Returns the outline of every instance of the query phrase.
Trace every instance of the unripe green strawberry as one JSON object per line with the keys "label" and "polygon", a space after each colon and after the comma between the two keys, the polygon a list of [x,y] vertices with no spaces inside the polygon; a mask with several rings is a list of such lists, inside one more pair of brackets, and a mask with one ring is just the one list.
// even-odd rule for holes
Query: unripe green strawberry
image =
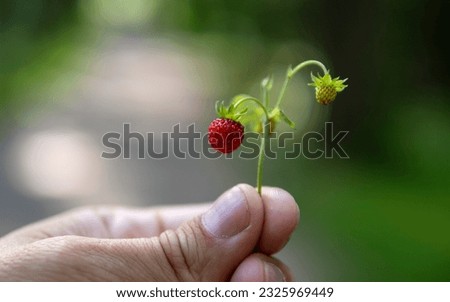
{"label": "unripe green strawberry", "polygon": [[348,86],[343,83],[348,79],[340,80],[339,81],[339,77],[333,79],[328,71],[324,76],[320,77],[320,76],[316,77],[311,74],[311,77],[314,83],[307,84],[315,87],[316,91],[316,98],[317,102],[322,104],[327,105],[333,101],[336,97],[338,92],[342,91]]}
{"label": "unripe green strawberry", "polygon": [[316,90],[316,94],[315,92],[317,102],[318,102],[324,105],[327,105],[332,102],[336,98],[337,94],[335,87],[331,86],[324,86],[320,87],[317,87]]}

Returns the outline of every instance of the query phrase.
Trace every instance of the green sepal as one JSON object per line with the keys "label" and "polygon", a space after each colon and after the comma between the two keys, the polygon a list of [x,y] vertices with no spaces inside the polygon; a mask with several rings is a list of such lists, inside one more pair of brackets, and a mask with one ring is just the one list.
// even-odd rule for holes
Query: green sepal
{"label": "green sepal", "polygon": [[315,76],[311,73],[311,78],[313,82],[308,84],[310,86],[317,87],[315,88],[328,87],[332,87],[337,91],[335,92],[340,92],[344,90],[344,89],[349,86],[344,84],[347,80],[347,78],[343,80],[340,80],[340,77],[332,78],[328,70],[323,76],[318,75],[317,77]]}
{"label": "green sepal", "polygon": [[275,123],[281,120],[283,120],[290,128],[295,129],[295,124],[284,112],[284,111],[279,108],[276,108],[272,110],[269,116],[270,119]]}
{"label": "green sepal", "polygon": [[228,108],[224,105],[224,101],[217,101],[215,105],[215,109],[218,116],[219,117],[226,117],[224,116],[228,115]]}
{"label": "green sepal", "polygon": [[295,129],[295,123],[288,117],[287,116],[284,112],[285,111],[280,110],[279,113],[280,111],[280,116],[281,118],[290,128]]}
{"label": "green sepal", "polygon": [[249,108],[238,109],[237,110],[235,106],[235,102],[236,96],[228,107],[224,104],[224,101],[217,101],[215,105],[215,109],[218,117],[220,118],[224,118],[231,119],[235,121],[239,121],[241,117],[247,113],[248,109]]}

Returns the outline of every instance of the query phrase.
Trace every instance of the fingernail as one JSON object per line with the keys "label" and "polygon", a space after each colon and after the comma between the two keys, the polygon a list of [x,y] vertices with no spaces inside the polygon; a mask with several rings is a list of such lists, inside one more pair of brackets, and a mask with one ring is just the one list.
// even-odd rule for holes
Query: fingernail
{"label": "fingernail", "polygon": [[265,280],[267,282],[284,282],[287,280],[286,279],[283,273],[277,266],[272,263],[266,262],[264,262],[264,266]]}
{"label": "fingernail", "polygon": [[222,194],[209,210],[203,215],[202,219],[204,227],[213,235],[220,238],[226,238],[231,237],[245,230],[250,225],[250,215],[246,197],[239,187],[234,187],[223,194]]}

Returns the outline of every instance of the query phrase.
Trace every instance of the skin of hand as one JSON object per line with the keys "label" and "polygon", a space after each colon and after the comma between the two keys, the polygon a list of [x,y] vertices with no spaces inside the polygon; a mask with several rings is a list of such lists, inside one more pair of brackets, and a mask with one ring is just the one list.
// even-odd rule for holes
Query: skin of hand
{"label": "skin of hand", "polygon": [[7,281],[291,281],[292,277],[287,266],[270,256],[283,248],[299,221],[299,209],[292,196],[283,189],[264,187],[262,197],[250,185],[240,184],[223,193],[212,205],[208,204],[160,208],[138,209],[102,206],[80,208],[24,227],[0,238],[0,280]]}

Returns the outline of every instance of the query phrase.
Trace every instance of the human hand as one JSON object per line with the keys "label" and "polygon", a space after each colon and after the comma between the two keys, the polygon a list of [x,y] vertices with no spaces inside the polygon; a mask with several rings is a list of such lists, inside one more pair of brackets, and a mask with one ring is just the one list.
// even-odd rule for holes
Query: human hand
{"label": "human hand", "polygon": [[292,196],[282,189],[265,187],[261,198],[252,186],[241,184],[222,194],[212,206],[205,205],[178,206],[163,208],[135,209],[115,207],[89,207],[74,210],[22,228],[0,239],[0,280],[17,281],[223,281],[291,281],[292,277],[287,266],[270,256],[283,248],[299,221],[299,209]]}

